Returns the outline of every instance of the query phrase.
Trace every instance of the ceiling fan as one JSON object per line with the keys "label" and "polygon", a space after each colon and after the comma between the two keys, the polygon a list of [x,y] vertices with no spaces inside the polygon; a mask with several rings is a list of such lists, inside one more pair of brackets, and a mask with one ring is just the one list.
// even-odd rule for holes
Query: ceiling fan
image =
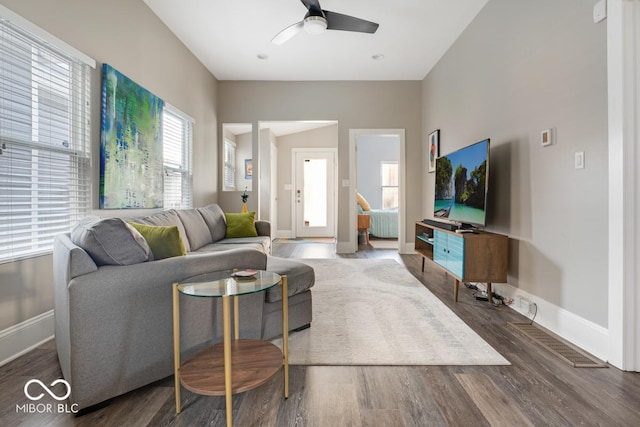
{"label": "ceiling fan", "polygon": [[369,33],[374,34],[379,26],[379,24],[354,17],[326,10],[322,10],[318,0],[300,0],[308,10],[303,20],[288,27],[279,32],[271,41],[271,43],[280,45],[287,41],[303,29],[310,34],[319,34],[327,30],[336,30]]}

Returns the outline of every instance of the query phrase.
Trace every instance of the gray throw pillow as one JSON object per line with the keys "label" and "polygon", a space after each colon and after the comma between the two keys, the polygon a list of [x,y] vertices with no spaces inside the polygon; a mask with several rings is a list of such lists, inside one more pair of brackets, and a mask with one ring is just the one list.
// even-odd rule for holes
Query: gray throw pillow
{"label": "gray throw pillow", "polygon": [[120,218],[104,218],[80,223],[71,231],[71,241],[85,250],[92,258],[97,265],[130,265],[148,261],[152,253],[146,241],[139,232]]}
{"label": "gray throw pillow", "polygon": [[208,244],[212,243],[212,237],[209,229],[203,218],[196,209],[183,209],[175,211],[183,224],[186,233],[190,244],[191,250],[192,252]]}
{"label": "gray throw pillow", "polygon": [[211,233],[212,241],[216,242],[225,238],[226,232],[226,222],[224,213],[218,204],[212,204],[202,208],[197,208],[198,212],[201,214]]}

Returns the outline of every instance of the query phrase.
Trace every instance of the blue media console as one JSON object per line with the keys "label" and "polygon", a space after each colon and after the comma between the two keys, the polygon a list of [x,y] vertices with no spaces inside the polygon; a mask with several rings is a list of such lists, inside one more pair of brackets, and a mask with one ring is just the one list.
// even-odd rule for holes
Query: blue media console
{"label": "blue media console", "polygon": [[460,282],[481,282],[487,284],[487,294],[492,295],[491,283],[506,283],[508,270],[508,237],[504,235],[482,231],[461,234],[423,222],[416,222],[415,229],[415,251],[422,256],[422,272],[424,272],[425,260],[428,259],[453,276],[455,280],[454,301],[458,301],[458,288]]}

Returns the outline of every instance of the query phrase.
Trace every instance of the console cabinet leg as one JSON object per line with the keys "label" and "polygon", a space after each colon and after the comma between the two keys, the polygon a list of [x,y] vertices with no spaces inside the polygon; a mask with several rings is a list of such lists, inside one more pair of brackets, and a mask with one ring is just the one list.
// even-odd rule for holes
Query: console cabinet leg
{"label": "console cabinet leg", "polygon": [[454,291],[454,302],[457,302],[458,300],[458,295],[459,285],[460,281],[456,279],[455,278]]}

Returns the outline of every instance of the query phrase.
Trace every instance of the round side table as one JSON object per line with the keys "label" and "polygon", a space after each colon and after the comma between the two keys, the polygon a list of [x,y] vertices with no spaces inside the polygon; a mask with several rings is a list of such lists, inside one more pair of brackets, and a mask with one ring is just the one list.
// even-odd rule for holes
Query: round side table
{"label": "round side table", "polygon": [[[214,396],[225,395],[227,426],[232,426],[232,395],[258,387],[268,381],[279,371],[280,367],[284,367],[284,397],[288,399],[288,305],[287,278],[271,272],[259,270],[249,277],[237,277],[242,273],[229,270],[193,276],[173,285],[174,368],[175,382],[176,414],[181,412],[180,391],[181,385],[195,393]],[[180,359],[179,294],[193,297],[208,298],[222,298],[223,318],[223,341],[198,351],[182,365]],[[239,319],[238,296],[262,292],[277,285],[282,286],[283,340],[283,351],[268,341],[249,339],[239,339]],[[234,340],[231,339],[230,300],[232,296],[234,305]]]}

